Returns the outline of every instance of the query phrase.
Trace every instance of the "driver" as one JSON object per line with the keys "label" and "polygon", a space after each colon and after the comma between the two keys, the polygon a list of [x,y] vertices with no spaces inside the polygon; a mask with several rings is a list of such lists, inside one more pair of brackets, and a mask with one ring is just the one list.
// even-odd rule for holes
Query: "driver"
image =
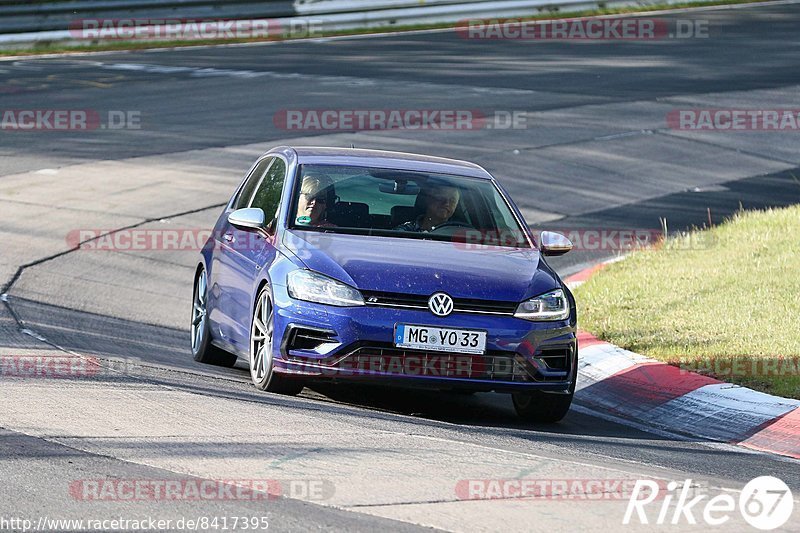
{"label": "driver", "polygon": [[445,185],[433,185],[422,189],[419,194],[425,211],[414,220],[406,222],[396,227],[394,230],[422,232],[429,232],[433,230],[438,226],[447,223],[454,213],[460,199],[460,190],[456,187]]}
{"label": "driver", "polygon": [[302,179],[296,219],[298,224],[320,227],[335,227],[335,225],[327,221],[326,217],[328,205],[334,197],[332,180],[327,175],[315,172],[311,172],[304,175]]}

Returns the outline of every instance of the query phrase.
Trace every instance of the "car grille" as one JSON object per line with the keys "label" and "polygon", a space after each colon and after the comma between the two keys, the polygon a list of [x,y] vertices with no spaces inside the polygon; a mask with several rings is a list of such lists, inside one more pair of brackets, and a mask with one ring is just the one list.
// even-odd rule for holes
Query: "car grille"
{"label": "car grille", "polygon": [[573,353],[571,347],[560,347],[558,348],[545,348],[535,355],[535,358],[542,360],[545,364],[548,370],[563,371],[568,371],[570,366],[571,357]]}
{"label": "car grille", "polygon": [[547,382],[566,381],[569,377],[572,370],[574,351],[572,345],[565,345],[563,346],[557,346],[543,347],[533,356],[534,360],[535,372],[536,381]]}
{"label": "car grille", "polygon": [[362,372],[374,372],[386,375],[442,377],[494,381],[515,381],[519,382],[534,381],[533,368],[521,355],[491,352],[485,355],[462,354],[443,352],[429,352],[391,347],[371,346],[361,346],[345,355],[327,363],[339,369],[351,370],[355,373]]}
{"label": "car grille", "polygon": [[[428,309],[428,300],[430,296],[371,291],[362,291],[366,304],[372,306],[396,307],[422,309]],[[454,306],[453,312],[476,313],[488,314],[513,315],[517,307],[517,302],[510,302],[474,299],[453,298]]]}
{"label": "car grille", "polygon": [[[421,376],[468,379],[495,382],[567,382],[572,370],[574,351],[572,345],[552,346],[538,350],[531,361],[519,354],[505,351],[491,350],[484,355],[466,354],[398,348],[388,343],[358,343],[327,357],[310,359],[308,355],[287,353],[285,357],[294,362],[310,362],[328,368],[337,375],[373,375],[417,377]],[[322,341],[322,336],[314,338],[300,334],[295,341],[300,343]]]}
{"label": "car grille", "polygon": [[286,348],[289,350],[313,350],[326,343],[336,342],[334,338],[335,334],[334,332],[298,326],[291,326],[286,338]]}

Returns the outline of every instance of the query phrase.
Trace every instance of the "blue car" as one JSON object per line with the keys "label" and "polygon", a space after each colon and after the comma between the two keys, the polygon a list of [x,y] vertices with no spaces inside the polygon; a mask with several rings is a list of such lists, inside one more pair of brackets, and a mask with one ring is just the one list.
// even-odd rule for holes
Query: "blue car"
{"label": "blue car", "polygon": [[318,147],[278,147],[264,154],[249,171],[223,211],[201,253],[194,279],[191,343],[195,361],[232,367],[239,356],[248,360],[252,381],[259,390],[295,395],[310,381],[379,383],[453,391],[510,393],[517,413],[526,420],[556,422],[568,412],[575,388],[577,365],[576,314],[574,297],[542,256],[563,254],[573,247],[560,233],[542,232],[538,243],[502,187],[486,170],[470,162],[396,152]]}

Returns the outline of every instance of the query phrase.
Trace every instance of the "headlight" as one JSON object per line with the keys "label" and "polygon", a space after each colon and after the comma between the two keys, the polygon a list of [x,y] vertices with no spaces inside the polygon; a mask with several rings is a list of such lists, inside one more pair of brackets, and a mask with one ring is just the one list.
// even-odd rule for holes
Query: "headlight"
{"label": "headlight", "polygon": [[316,272],[301,269],[290,272],[287,277],[287,286],[289,295],[293,298],[300,300],[336,306],[359,306],[364,305],[364,300],[359,291],[350,286]]}
{"label": "headlight", "polygon": [[569,302],[562,289],[558,289],[525,301],[519,304],[514,316],[523,319],[537,321],[543,321],[562,320],[568,318],[570,311]]}

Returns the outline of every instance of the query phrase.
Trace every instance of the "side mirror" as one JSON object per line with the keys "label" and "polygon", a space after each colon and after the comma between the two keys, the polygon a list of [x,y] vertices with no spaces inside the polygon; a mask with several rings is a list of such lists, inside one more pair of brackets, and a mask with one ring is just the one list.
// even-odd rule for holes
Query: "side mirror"
{"label": "side mirror", "polygon": [[243,208],[232,212],[228,217],[228,222],[232,225],[240,229],[264,229],[265,215],[262,209],[258,208]]}
{"label": "side mirror", "polygon": [[562,255],[570,251],[573,246],[572,242],[566,237],[560,233],[547,231],[542,231],[540,235],[540,249],[543,255],[548,256],[555,256]]}

